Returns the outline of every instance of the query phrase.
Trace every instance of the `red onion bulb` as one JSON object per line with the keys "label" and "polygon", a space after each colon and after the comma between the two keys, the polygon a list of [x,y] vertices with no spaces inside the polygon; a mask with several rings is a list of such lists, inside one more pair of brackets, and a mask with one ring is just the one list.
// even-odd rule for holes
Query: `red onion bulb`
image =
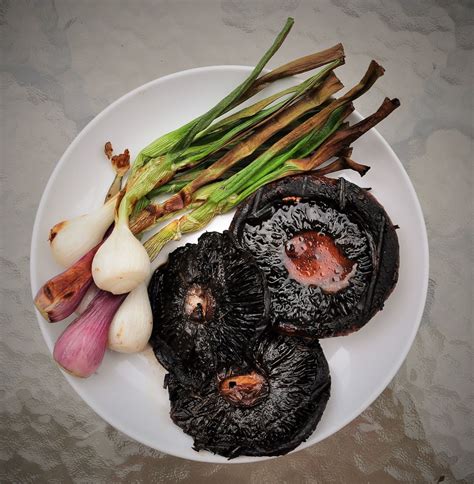
{"label": "red onion bulb", "polygon": [[91,302],[85,312],[68,326],[56,342],[53,354],[55,361],[66,371],[75,376],[86,378],[95,372],[102,362],[107,345],[109,327],[117,310],[127,295],[115,295],[101,290]]}

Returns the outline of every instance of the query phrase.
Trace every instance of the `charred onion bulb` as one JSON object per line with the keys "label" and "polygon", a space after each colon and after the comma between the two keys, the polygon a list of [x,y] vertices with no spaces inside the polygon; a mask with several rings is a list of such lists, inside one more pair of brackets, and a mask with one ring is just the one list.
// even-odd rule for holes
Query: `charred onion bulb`
{"label": "charred onion bulb", "polygon": [[93,258],[99,247],[99,244],[83,256],[68,269],[47,281],[40,289],[35,297],[34,301],[35,305],[45,319],[50,322],[56,322],[61,321],[71,315],[82,303],[92,284],[91,266]]}

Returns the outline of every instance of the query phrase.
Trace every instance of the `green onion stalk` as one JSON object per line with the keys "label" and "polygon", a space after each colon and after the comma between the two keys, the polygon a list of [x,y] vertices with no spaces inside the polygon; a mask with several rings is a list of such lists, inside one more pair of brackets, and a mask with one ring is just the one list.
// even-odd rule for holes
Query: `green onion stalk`
{"label": "green onion stalk", "polygon": [[197,134],[210,125],[212,121],[230,109],[249,89],[254,84],[264,67],[279,48],[285,39],[294,24],[294,19],[288,18],[283,28],[271,46],[260,60],[248,78],[210,110],[179,128],[161,137],[153,142],[141,151],[134,163],[132,170],[132,178],[138,169],[150,159],[155,158],[160,155],[174,150],[177,151],[187,148]]}
{"label": "green onion stalk", "polygon": [[[307,91],[302,98],[290,105],[270,119],[250,136],[237,145],[214,163],[203,171],[164,203],[151,205],[136,218],[132,221],[131,228],[134,233],[139,233],[149,228],[159,221],[163,215],[183,208],[191,202],[195,191],[209,183],[219,179],[230,169],[242,160],[250,156],[269,139],[309,111],[325,103],[332,95],[343,87],[339,80],[330,70],[334,67],[329,67],[314,77],[325,79],[321,83]],[[264,156],[273,156],[274,152],[271,147]]]}
{"label": "green onion stalk", "polygon": [[[244,85],[241,85],[211,110],[172,132],[166,134],[154,141],[141,151],[135,160],[132,167],[132,175],[146,163],[176,148],[181,141],[196,125],[200,125],[196,132],[197,137],[205,135],[199,132],[203,125],[208,125],[221,114],[227,112],[256,94],[273,82],[315,69],[336,60],[342,65],[344,61],[344,51],[341,43],[323,51],[302,57],[271,71],[259,78],[255,79],[268,61],[278,49],[294,23],[293,19],[289,18],[285,26],[270,49],[262,58]],[[206,134],[224,128],[228,128],[233,122],[238,121],[254,114],[265,107],[270,103],[286,94],[292,93],[294,88],[290,88],[287,93],[283,92],[275,95],[273,99],[269,98],[255,105],[254,110],[247,108],[209,128]]]}
{"label": "green onion stalk", "polygon": [[[142,150],[132,166],[132,172],[127,184],[122,210],[123,218],[132,209],[132,218],[149,205],[151,198],[164,193],[172,193],[184,187],[184,183],[175,183],[183,171],[192,170],[195,165],[205,165],[210,158],[224,148],[230,149],[253,132],[257,127],[282,111],[285,107],[303,96],[307,91],[321,83],[329,72],[344,62],[344,52],[342,44],[338,44],[326,50],[297,59],[260,77],[238,98],[239,93],[244,91],[249,79],[253,79],[281,44],[284,37],[293,23],[290,18],[283,30],[248,79],[215,107],[208,112],[177,130],[163,136]],[[186,148],[180,139],[194,123],[211,122],[221,110],[227,111],[255,94],[277,80],[311,70],[324,65],[329,65],[325,69],[296,86],[291,87],[270,96],[225,118],[197,133],[191,145]],[[285,99],[275,104],[281,97]]]}
{"label": "green onion stalk", "polygon": [[[164,194],[174,194],[187,187],[182,196],[186,193],[190,195],[202,185],[218,178],[227,177],[227,173],[245,157],[257,153],[266,147],[268,139],[276,130],[275,128],[284,130],[285,128],[273,125],[265,131],[268,136],[255,135],[262,119],[266,125],[286,108],[289,102],[285,101],[274,106],[271,117],[267,114],[268,110],[255,114],[252,118],[236,127],[223,136],[221,132],[221,125],[209,136],[217,138],[203,145],[190,146],[180,161],[176,161],[174,174],[169,182],[161,184],[162,180],[158,180],[154,188],[136,202],[132,214],[131,230],[135,233],[141,232],[145,228],[149,227],[174,205],[174,199],[169,200],[166,207],[152,206],[136,220],[137,216],[149,205],[154,197]],[[317,74],[300,85],[287,89],[283,93],[294,92],[298,96],[292,96],[290,100],[294,100],[320,81],[338,63],[333,63],[329,69]],[[260,145],[250,151],[250,142],[243,149],[241,142],[251,137],[253,141],[257,140]],[[248,112],[255,110],[257,105],[261,106],[282,93],[278,93],[250,107]],[[244,132],[238,136],[231,136],[238,130]],[[199,142],[208,141],[209,135],[205,138],[199,139]],[[307,112],[311,112],[312,106],[308,103]],[[196,160],[200,161],[198,166],[193,166]],[[213,169],[204,170],[213,164]],[[285,129],[292,129],[291,123]],[[252,129],[245,129],[253,124]],[[232,138],[230,142],[226,143],[228,138]],[[218,169],[219,165],[225,169]],[[219,164],[215,162],[222,159]]]}
{"label": "green onion stalk", "polygon": [[[127,185],[119,216],[126,218],[137,202],[151,191],[169,183],[179,172],[193,167],[224,147],[242,140],[260,125],[276,115],[288,105],[300,98],[309,90],[321,83],[325,76],[336,67],[344,63],[344,52],[341,43],[324,51],[297,59],[268,73],[257,79],[264,66],[280,46],[294,22],[290,18],[272,46],[262,58],[247,80],[209,111],[182,127],[160,138],[144,149],[135,160]],[[257,93],[274,81],[319,67],[328,64],[327,68],[296,86],[288,88],[234,114],[214,124],[210,125],[216,118]],[[134,211],[135,215],[149,203],[145,198]],[[287,97],[278,103],[274,101]]]}
{"label": "green onion stalk", "polygon": [[[342,125],[344,119],[352,110],[352,105],[339,107],[330,115],[322,128],[313,130],[302,140],[287,151],[271,160],[272,170],[268,170],[262,175],[253,173],[254,178],[248,179],[249,169],[245,175],[236,176],[231,184],[227,181],[218,183],[203,203],[195,209],[166,225],[153,236],[145,242],[144,246],[152,260],[156,257],[164,246],[172,240],[179,240],[183,234],[200,230],[206,226],[215,216],[231,210],[262,186],[283,177],[295,174],[314,171],[318,173],[318,167],[339,153],[346,153],[350,145],[357,139],[387,116],[400,105],[398,99],[385,99],[379,109],[372,115],[352,126],[346,126]],[[333,162],[325,168],[319,169],[319,174],[324,174],[344,168],[352,168],[363,174],[368,168],[354,162],[346,156]],[[310,155],[298,159],[292,156],[307,152],[314,148],[314,152]]]}
{"label": "green onion stalk", "polygon": [[[218,123],[209,131],[204,131],[202,136],[198,136],[194,143],[182,150],[173,150],[151,161],[138,170],[128,183],[125,201],[125,211],[152,190],[169,182],[177,173],[194,167],[211,155],[231,143],[245,139],[263,123],[265,125],[275,118],[282,112],[293,106],[308,93],[320,86],[331,71],[342,63],[342,58],[329,63],[325,69],[296,86],[282,91],[251,106],[232,116],[223,123]],[[262,106],[269,105],[276,99],[292,93],[288,98],[262,110]]]}
{"label": "green onion stalk", "polygon": [[[343,86],[332,72],[320,86],[318,90],[307,93],[305,97],[265,124],[263,128],[245,141],[238,145],[226,155],[201,173],[199,176],[162,204],[151,205],[134,220],[131,227],[134,233],[139,233],[149,228],[160,221],[161,217],[170,212],[180,210],[193,200],[192,194],[198,189],[208,183],[217,179],[230,167],[236,162],[254,151],[261,143],[312,108],[320,105],[327,100]],[[255,177],[257,173],[264,174],[265,166],[268,161],[316,128],[321,127],[332,112],[364,94],[384,72],[383,68],[374,61],[372,61],[361,81],[344,95],[333,101],[320,111],[310,117],[278,141],[243,170],[230,178],[228,182],[229,188],[226,192],[232,191],[234,183],[243,183],[242,179],[246,178],[245,182]]]}

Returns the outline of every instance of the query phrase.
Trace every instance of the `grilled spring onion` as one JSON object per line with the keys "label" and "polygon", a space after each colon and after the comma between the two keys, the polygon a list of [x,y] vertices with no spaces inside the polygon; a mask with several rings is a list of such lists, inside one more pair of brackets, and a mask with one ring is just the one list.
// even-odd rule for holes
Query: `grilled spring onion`
{"label": "grilled spring onion", "polygon": [[[399,99],[385,99],[380,108],[372,115],[360,122],[348,127],[342,125],[342,120],[350,112],[349,108],[338,108],[329,119],[319,134],[315,132],[308,136],[307,141],[313,143],[318,146],[311,155],[300,158],[287,157],[288,153],[275,157],[272,161],[272,171],[266,171],[264,175],[259,176],[258,172],[253,173],[253,177],[248,175],[252,168],[245,173],[239,173],[233,177],[218,184],[204,203],[188,213],[166,225],[153,236],[146,241],[144,245],[152,259],[156,257],[164,246],[172,240],[179,240],[183,234],[196,231],[205,227],[216,215],[227,212],[233,208],[263,185],[288,175],[314,170],[334,156],[348,148],[350,144],[383,119],[399,106]],[[358,165],[349,164],[351,168]],[[340,162],[332,167],[337,168]],[[338,130],[341,125],[345,127]],[[299,148],[305,149],[304,145]]]}
{"label": "grilled spring onion", "polygon": [[[272,119],[249,137],[237,145],[220,159],[204,170],[177,193],[161,204],[150,206],[132,221],[132,229],[136,234],[147,229],[171,213],[181,210],[191,203],[195,201],[195,192],[204,186],[216,180],[243,158],[260,146],[273,134],[277,133],[303,115],[309,110],[324,103],[333,94],[343,86],[332,72],[315,91],[310,91],[300,100],[294,104],[289,106],[276,117]],[[369,66],[362,80],[344,95],[328,104],[322,109],[314,114],[283,136],[247,166],[219,185],[219,190],[214,190],[212,198],[221,197],[223,199],[233,196],[234,183],[242,184],[271,170],[276,161],[269,163],[272,159],[286,151],[297,142],[302,141],[311,132],[320,129],[331,115],[341,107],[346,106],[366,92],[384,72],[383,68],[373,61]]]}
{"label": "grilled spring onion", "polygon": [[[135,239],[129,227],[129,217],[135,203],[154,188],[164,184],[173,178],[177,170],[188,166],[196,160],[189,161],[189,155],[185,153],[197,136],[209,127],[215,119],[239,103],[252,87],[266,64],[283,42],[293,23],[293,19],[289,19],[271,47],[264,55],[248,78],[208,112],[157,142],[143,151],[135,163],[118,211],[118,216],[112,234],[99,250],[94,259],[92,269],[94,281],[98,287],[116,294],[120,294],[131,291],[147,278],[150,271],[150,264],[147,260],[145,249],[138,243],[132,243]],[[324,63],[332,61],[335,54],[341,56],[340,52],[332,52],[330,57],[324,59]],[[270,115],[278,111],[278,104],[276,109],[270,108]],[[208,151],[204,150],[204,156],[209,155]],[[332,68],[342,61],[336,61]],[[151,157],[148,161],[143,156]],[[316,83],[318,78],[310,82]],[[295,95],[300,95],[298,90]],[[183,154],[185,162],[183,166]]]}

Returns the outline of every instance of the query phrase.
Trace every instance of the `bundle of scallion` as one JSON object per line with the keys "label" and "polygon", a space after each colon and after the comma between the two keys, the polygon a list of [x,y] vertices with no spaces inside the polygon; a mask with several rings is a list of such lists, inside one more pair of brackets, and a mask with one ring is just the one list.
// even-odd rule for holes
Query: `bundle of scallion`
{"label": "bundle of scallion", "polygon": [[[102,360],[107,344],[114,350],[128,352],[141,351],[149,340],[152,324],[151,313],[146,287],[150,273],[150,263],[169,241],[179,239],[182,234],[202,229],[217,215],[229,211],[262,186],[272,181],[292,174],[310,171],[324,174],[347,168],[363,174],[369,168],[350,160],[350,144],[385,117],[399,105],[397,100],[385,100],[377,112],[353,126],[348,126],[346,119],[353,109],[352,102],[367,91],[384,71],[374,60],[361,81],[344,95],[334,100],[333,95],[343,87],[333,70],[344,63],[344,51],[340,44],[322,52],[303,57],[261,76],[262,69],[280,46],[291,28],[293,20],[289,18],[283,29],[247,79],[205,114],[156,140],[141,151],[136,158],[124,189],[94,213],[56,225],[51,232],[51,245],[59,260],[73,266],[45,284],[35,300],[37,307],[49,321],[59,321],[72,314],[93,281],[100,289],[83,314],[67,328],[55,344],[54,359],[66,370],[78,376],[86,377],[95,371]],[[221,119],[217,119],[277,80],[323,66],[321,70],[295,86],[281,91]],[[170,218],[175,218],[143,244],[135,236]],[[163,203],[152,203],[155,196],[171,194]],[[71,281],[76,281],[71,294],[65,291]],[[104,238],[105,231],[113,224],[112,232]],[[321,168],[333,156],[336,160]]]}

